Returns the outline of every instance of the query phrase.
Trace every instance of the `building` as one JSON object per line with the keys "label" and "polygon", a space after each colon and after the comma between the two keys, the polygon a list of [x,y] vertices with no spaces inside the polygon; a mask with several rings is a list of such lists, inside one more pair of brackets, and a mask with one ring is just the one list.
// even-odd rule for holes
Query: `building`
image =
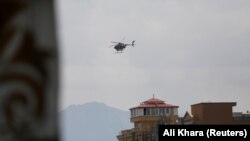
{"label": "building", "polygon": [[207,102],[205,103],[200,103],[191,105],[191,113],[187,112],[186,113],[183,118],[182,121],[183,124],[250,124],[250,112],[243,113],[241,112],[233,112],[233,106],[236,106],[236,102]]}
{"label": "building", "polygon": [[134,128],[126,130],[121,131],[119,135],[117,137],[119,141],[157,141],[157,125],[160,124],[176,124],[178,121],[178,106],[173,105],[165,103],[163,100],[158,99],[153,96],[154,97],[141,103],[137,106],[132,108],[130,108],[131,116],[130,121],[134,123]]}

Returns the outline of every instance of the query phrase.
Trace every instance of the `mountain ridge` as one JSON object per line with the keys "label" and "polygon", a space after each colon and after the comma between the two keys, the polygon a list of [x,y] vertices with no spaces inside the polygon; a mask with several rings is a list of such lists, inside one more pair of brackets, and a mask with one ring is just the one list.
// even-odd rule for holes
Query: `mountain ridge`
{"label": "mountain ridge", "polygon": [[75,105],[71,105],[66,108],[59,113],[61,118],[60,120],[62,128],[61,133],[63,141],[83,141],[87,140],[98,141],[117,141],[116,137],[121,130],[127,129],[133,127],[129,120],[130,116],[129,111],[125,111],[112,107],[106,105],[106,104],[98,102],[89,102],[83,104]]}

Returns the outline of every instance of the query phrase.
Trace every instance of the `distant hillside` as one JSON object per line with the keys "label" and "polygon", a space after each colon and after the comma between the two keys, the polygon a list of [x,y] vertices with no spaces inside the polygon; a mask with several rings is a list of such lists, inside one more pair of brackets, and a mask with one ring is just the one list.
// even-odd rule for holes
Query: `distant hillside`
{"label": "distant hillside", "polygon": [[61,133],[62,141],[117,141],[116,137],[121,130],[127,129],[133,127],[129,120],[130,116],[129,111],[124,111],[107,106],[102,103],[92,102],[81,105],[70,106],[61,112],[60,111],[61,123]]}

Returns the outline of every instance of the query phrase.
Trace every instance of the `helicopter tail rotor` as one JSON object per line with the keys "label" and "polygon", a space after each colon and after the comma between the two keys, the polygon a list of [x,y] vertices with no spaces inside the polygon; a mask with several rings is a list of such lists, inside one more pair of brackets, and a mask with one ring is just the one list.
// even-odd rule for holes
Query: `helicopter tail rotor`
{"label": "helicopter tail rotor", "polygon": [[131,44],[134,48],[135,43],[134,45],[135,41],[134,39]]}

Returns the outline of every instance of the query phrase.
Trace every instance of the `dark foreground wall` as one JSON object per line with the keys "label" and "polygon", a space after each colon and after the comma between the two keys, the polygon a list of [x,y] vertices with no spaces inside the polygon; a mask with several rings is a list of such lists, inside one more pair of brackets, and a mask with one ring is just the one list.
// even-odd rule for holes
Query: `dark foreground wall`
{"label": "dark foreground wall", "polygon": [[57,116],[58,81],[58,57],[56,45],[54,9],[54,0],[0,0],[0,141],[54,141],[58,141]]}

